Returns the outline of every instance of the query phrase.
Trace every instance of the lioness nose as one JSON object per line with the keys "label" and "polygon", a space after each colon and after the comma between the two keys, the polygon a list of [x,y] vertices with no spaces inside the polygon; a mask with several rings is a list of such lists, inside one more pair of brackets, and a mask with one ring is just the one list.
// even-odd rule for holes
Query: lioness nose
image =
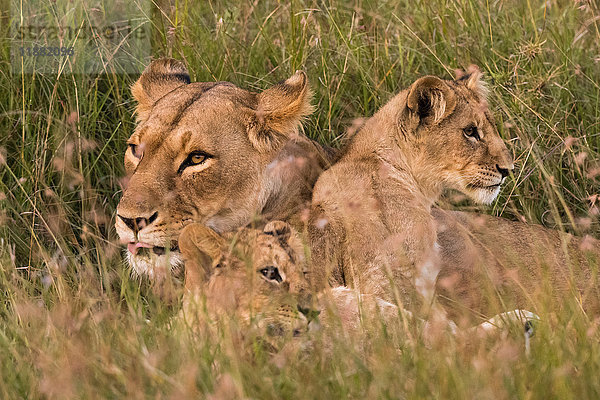
{"label": "lioness nose", "polygon": [[145,227],[151,224],[155,221],[158,216],[158,212],[154,212],[149,218],[142,217],[130,218],[119,215],[118,216],[130,229],[136,233]]}
{"label": "lioness nose", "polygon": [[509,167],[511,168],[506,168],[502,167],[498,164],[496,164],[496,167],[502,176],[502,178],[504,178],[508,176],[510,171],[515,168],[511,166]]}

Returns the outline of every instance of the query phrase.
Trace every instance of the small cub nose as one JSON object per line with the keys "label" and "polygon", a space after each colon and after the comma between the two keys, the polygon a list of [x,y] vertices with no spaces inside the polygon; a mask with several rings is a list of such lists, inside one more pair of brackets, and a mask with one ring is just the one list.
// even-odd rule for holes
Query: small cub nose
{"label": "small cub nose", "polygon": [[149,218],[141,217],[133,218],[129,218],[118,215],[118,216],[130,229],[136,233],[145,227],[151,224],[157,219],[158,213],[154,212]]}
{"label": "small cub nose", "polygon": [[497,164],[496,167],[498,171],[499,171],[502,176],[502,178],[504,178],[508,176],[511,169],[501,167],[501,166]]}

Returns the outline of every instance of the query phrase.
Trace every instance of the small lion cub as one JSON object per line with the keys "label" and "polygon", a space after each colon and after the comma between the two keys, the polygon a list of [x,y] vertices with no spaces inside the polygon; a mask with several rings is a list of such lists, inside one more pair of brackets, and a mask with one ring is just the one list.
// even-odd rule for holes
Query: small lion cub
{"label": "small lion cub", "polygon": [[[179,239],[179,244],[185,263],[186,278],[185,282],[184,313],[193,320],[194,316],[191,312],[193,306],[204,305],[210,317],[216,319],[224,316],[233,317],[246,324],[256,321],[260,331],[270,336],[297,336],[307,331],[310,327],[341,327],[341,334],[360,335],[364,317],[379,318],[383,325],[392,326],[404,323],[405,328],[425,322],[414,318],[411,313],[372,295],[361,294],[356,290],[341,286],[323,290],[313,298],[308,289],[308,282],[305,277],[306,265],[303,246],[297,234],[289,224],[279,221],[271,221],[263,230],[243,228],[233,233],[223,236],[200,224],[191,224],[184,228]],[[502,314],[474,328],[479,332],[489,333],[498,327],[504,327],[507,322],[525,322],[522,313],[511,312]],[[526,315],[531,319],[531,313]]]}

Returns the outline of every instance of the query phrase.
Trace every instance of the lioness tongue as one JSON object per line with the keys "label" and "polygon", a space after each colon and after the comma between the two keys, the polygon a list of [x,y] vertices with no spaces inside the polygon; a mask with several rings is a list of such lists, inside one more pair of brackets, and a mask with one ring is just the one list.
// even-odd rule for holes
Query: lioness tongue
{"label": "lioness tongue", "polygon": [[130,242],[127,247],[129,252],[136,256],[139,247],[146,248],[152,248],[153,246],[149,244],[141,242],[133,243],[135,242]]}

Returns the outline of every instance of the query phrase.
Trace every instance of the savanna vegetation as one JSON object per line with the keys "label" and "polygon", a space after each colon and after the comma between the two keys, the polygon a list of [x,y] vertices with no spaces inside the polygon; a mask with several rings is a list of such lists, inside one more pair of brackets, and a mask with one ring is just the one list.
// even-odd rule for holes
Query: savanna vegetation
{"label": "savanna vegetation", "polygon": [[[103,74],[72,73],[68,64],[60,74],[18,72],[11,60],[11,43],[16,39],[9,25],[19,20],[19,2],[1,1],[0,100],[0,397],[5,398],[284,398],[591,398],[600,398],[600,318],[583,313],[576,298],[565,298],[555,312],[550,299],[536,311],[542,317],[527,353],[522,332],[517,326],[499,337],[472,345],[453,339],[429,346],[414,331],[387,329],[376,323],[365,324],[365,340],[315,336],[309,348],[300,351],[284,344],[276,352],[251,335],[241,336],[234,323],[204,335],[174,319],[180,303],[177,295],[166,298],[145,281],[133,278],[125,263],[113,226],[124,178],[123,159],[125,141],[135,127],[134,106],[129,89],[138,75],[121,73],[107,64]],[[174,1],[155,4],[148,18],[152,26],[152,57],[169,56],[185,61],[196,81],[226,80],[248,89],[261,90],[301,69],[307,72],[314,94],[315,113],[303,124],[306,136],[340,148],[361,117],[370,116],[394,94],[425,73],[451,78],[455,70],[475,63],[484,72],[491,91],[490,102],[500,132],[514,154],[516,169],[492,207],[476,207],[456,192],[445,195],[441,207],[482,212],[578,234],[600,237],[600,5],[592,0],[532,0],[300,1]]]}

